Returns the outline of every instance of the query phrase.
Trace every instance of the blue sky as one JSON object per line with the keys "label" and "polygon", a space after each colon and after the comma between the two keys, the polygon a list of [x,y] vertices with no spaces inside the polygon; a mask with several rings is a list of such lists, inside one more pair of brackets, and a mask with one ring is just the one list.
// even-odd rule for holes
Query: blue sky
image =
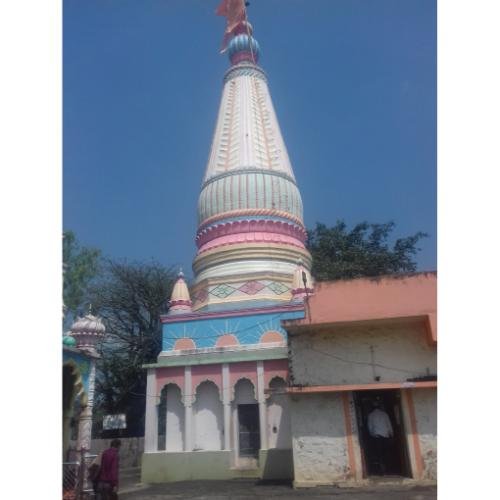
{"label": "blue sky", "polygon": [[[133,260],[154,259],[165,264],[181,265],[189,272],[195,251],[196,205],[213,132],[222,86],[222,76],[229,64],[226,56],[218,54],[225,19],[213,15],[219,0],[63,0],[64,145],[63,160],[63,228],[74,230],[82,244],[101,248],[105,255]],[[436,4],[434,0],[253,0],[247,12],[262,50],[260,62],[268,75],[271,94],[303,199],[306,227],[313,227],[316,221],[331,225],[342,218],[350,225],[366,220],[370,222],[396,221],[396,236],[406,236],[422,229],[431,236],[420,244],[419,270],[436,269]]]}

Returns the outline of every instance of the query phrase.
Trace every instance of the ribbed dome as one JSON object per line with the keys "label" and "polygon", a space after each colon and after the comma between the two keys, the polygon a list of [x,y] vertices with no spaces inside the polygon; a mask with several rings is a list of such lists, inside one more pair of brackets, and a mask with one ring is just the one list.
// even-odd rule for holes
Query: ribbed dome
{"label": "ribbed dome", "polygon": [[285,215],[289,215],[293,221],[302,221],[303,213],[302,198],[293,178],[268,170],[254,168],[252,169],[243,169],[213,177],[208,181],[204,185],[199,198],[198,215],[198,221],[200,225],[209,219],[222,213],[235,212],[246,212],[264,209]]}
{"label": "ribbed dome", "polygon": [[76,347],[86,349],[94,349],[96,344],[104,337],[106,329],[100,318],[89,313],[83,317],[78,317],[71,327],[70,335],[76,339]]}
{"label": "ribbed dome", "polygon": [[248,34],[240,34],[231,39],[229,43],[227,51],[231,62],[235,63],[234,56],[240,53],[250,54],[250,56],[253,54],[253,62],[258,62],[260,51],[260,47],[257,41],[253,37],[249,37]]}
{"label": "ribbed dome", "polygon": [[104,335],[106,330],[101,318],[89,314],[83,317],[78,317],[71,327],[71,335],[79,334],[100,335]]}

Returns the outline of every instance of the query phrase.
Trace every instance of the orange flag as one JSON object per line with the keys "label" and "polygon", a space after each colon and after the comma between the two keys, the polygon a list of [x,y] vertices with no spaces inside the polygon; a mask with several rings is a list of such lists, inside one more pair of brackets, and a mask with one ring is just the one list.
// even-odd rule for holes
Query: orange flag
{"label": "orange flag", "polygon": [[221,52],[225,51],[229,40],[233,31],[240,23],[246,19],[245,2],[244,0],[222,0],[222,1],[216,10],[216,15],[225,16],[227,20],[226,28],[222,44]]}

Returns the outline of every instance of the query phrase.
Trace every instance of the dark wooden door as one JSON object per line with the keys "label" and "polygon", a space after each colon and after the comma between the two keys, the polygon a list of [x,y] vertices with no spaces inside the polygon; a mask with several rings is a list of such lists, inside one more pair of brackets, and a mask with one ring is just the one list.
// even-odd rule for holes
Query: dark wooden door
{"label": "dark wooden door", "polygon": [[242,404],[238,406],[239,434],[239,455],[242,457],[257,457],[260,446],[259,413],[259,409],[257,404]]}

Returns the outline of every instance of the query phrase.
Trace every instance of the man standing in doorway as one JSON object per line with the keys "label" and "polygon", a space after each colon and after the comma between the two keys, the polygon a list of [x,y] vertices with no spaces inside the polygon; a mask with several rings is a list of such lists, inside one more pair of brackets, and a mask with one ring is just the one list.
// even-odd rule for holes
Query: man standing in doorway
{"label": "man standing in doorway", "polygon": [[376,400],[373,404],[374,409],[369,413],[367,420],[369,434],[373,440],[377,457],[380,473],[382,475],[386,474],[389,445],[389,440],[394,436],[392,425],[389,416],[381,407],[380,401]]}
{"label": "man standing in doorway", "polygon": [[117,492],[118,488],[119,462],[119,451],[121,444],[120,439],[113,439],[111,442],[110,447],[103,452],[101,460],[101,465],[98,478],[97,491],[97,500],[117,500],[118,496]]}

